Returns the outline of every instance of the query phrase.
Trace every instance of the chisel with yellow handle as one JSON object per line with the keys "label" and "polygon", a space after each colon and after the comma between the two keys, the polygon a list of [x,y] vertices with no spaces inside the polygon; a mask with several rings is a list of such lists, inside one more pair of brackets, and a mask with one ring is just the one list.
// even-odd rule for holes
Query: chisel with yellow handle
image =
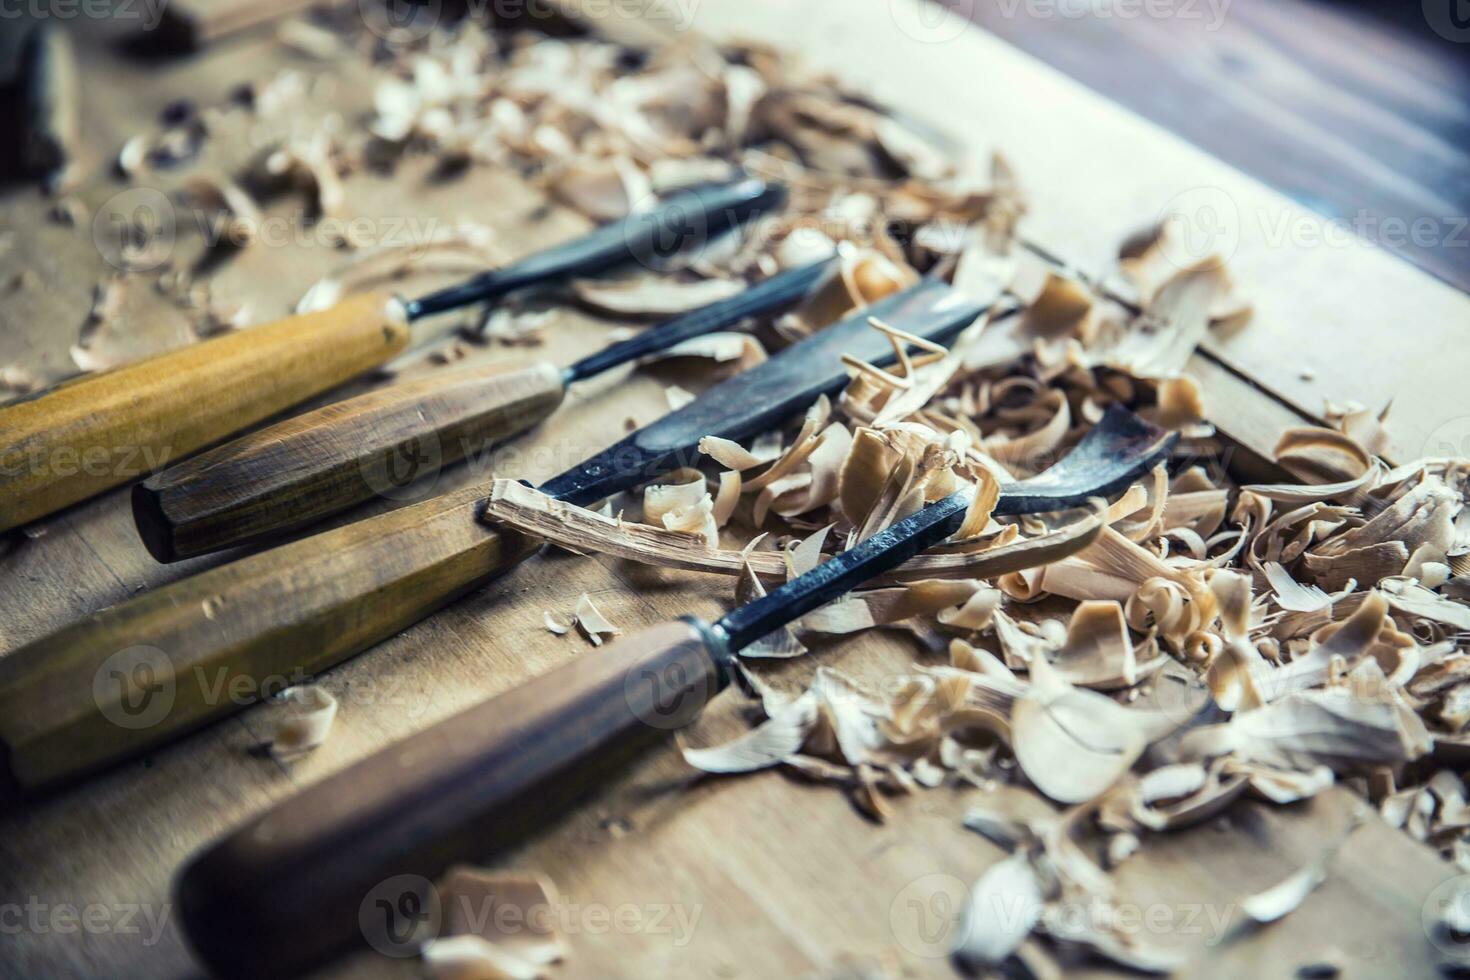
{"label": "chisel with yellow handle", "polygon": [[[479,519],[488,486],[477,486],[406,506],[230,562],[129,599],[0,657],[0,799],[60,784],[162,744],[291,684],[322,672],[441,608],[532,554],[539,543]],[[746,442],[799,416],[823,395],[835,395],[850,381],[843,353],[883,367],[897,358],[888,336],[869,327],[869,315],[937,344],[949,342],[991,306],[991,298],[975,298],[928,278],[822,330],[704,392],[701,396],[542,484],[540,490],[561,501],[586,506],[700,460],[699,443],[708,436]]]}
{"label": "chisel with yellow handle", "polygon": [[409,484],[540,423],[561,404],[569,385],[699,336],[794,305],[837,268],[835,258],[783,273],[731,297],[680,317],[561,368],[544,361],[514,369],[497,364],[459,369],[374,391],[275,423],[167,468],[133,488],[133,511],[140,536],[156,559],[167,562],[257,542],[308,526],[380,494],[397,495]]}
{"label": "chisel with yellow handle", "polygon": [[327,310],[299,315],[223,336],[74,381],[0,407],[0,532],[26,523],[141,476],[386,363],[410,345],[410,324],[421,318],[561,278],[598,272],[630,259],[660,259],[783,203],[785,188],[752,178],[731,183],[700,187],[673,195],[651,210],[601,228],[584,237],[413,301],[382,293],[359,295]]}
{"label": "chisel with yellow handle", "polygon": [[[962,527],[974,490],[967,488],[934,503],[711,624],[688,618],[640,631],[436,724],[347,768],[269,809],[192,858],[176,878],[175,892],[185,933],[204,966],[221,977],[283,978],[298,976],[348,950],[371,946],[388,955],[410,956],[439,933],[440,897],[432,883],[453,863],[483,859],[534,835],[645,749],[694,722],[705,705],[729,683],[736,652],[946,539]],[[1003,485],[994,513],[1013,515],[1065,509],[1123,489],[1166,458],[1178,438],[1114,405],[1069,454],[1040,476]],[[1103,531],[1101,518],[1080,523],[1070,547],[1079,550]],[[996,548],[995,575],[1028,566],[1035,557],[1008,556]],[[412,910],[423,914],[414,919],[384,917]]]}

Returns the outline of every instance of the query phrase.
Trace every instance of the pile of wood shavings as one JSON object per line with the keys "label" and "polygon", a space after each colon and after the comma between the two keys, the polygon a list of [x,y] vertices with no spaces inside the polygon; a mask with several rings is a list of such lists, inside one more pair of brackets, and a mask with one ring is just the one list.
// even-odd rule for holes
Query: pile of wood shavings
{"label": "pile of wood shavings", "polygon": [[[588,38],[560,39],[463,23],[410,44],[387,44],[344,16],[306,30],[314,40],[340,36],[334,53],[368,62],[379,78],[370,113],[349,118],[331,106],[335,73],[292,70],[241,88],[225,105],[200,107],[183,100],[169,107],[155,132],[135,135],[118,148],[114,177],[163,190],[188,225],[192,214],[209,227],[209,261],[186,267],[164,257],[168,239],[149,208],[118,216],[117,263],[124,278],[152,278],[157,294],[179,306],[192,341],[267,320],[260,311],[216,300],[202,274],[232,253],[256,247],[264,199],[297,194],[310,214],[340,220],[342,248],[354,254],[302,296],[298,313],[326,308],[350,291],[420,276],[477,272],[509,258],[488,227],[468,219],[419,241],[386,245],[354,239],[352,176],[370,170],[390,173],[405,159],[431,157],[445,180],[474,167],[511,168],[596,223],[652,208],[658,197],[699,182],[732,178],[739,170],[791,183],[791,207],[741,234],[721,236],[625,284],[575,284],[573,298],[601,312],[650,317],[683,312],[781,270],[810,263],[844,245],[841,280],[821,300],[779,321],[778,337],[797,339],[863,302],[877,299],[961,251],[972,225],[1004,238],[1025,209],[1014,177],[1002,159],[985,182],[961,177],[924,134],[780,52],[759,46],[717,48],[694,39],[652,54]],[[87,374],[155,352],[157,340],[142,340],[120,316],[97,318],[93,310],[72,350],[76,369]],[[464,331],[471,342],[535,343],[541,314],[502,309]],[[6,390],[20,394],[37,386],[14,365],[0,372]],[[441,364],[463,356],[459,349],[432,353]]]}
{"label": "pile of wood shavings", "polygon": [[[1122,243],[1116,268],[1090,278],[1036,261],[1016,236],[1025,207],[1014,173],[997,157],[983,183],[964,178],[922,131],[772,49],[687,43],[651,55],[588,39],[551,39],[466,26],[389,49],[361,44],[383,71],[370,120],[287,137],[240,172],[194,182],[192,201],[247,233],[261,181],[301,188],[322,214],[347,214],[341,184],[356,170],[429,154],[446,170],[510,166],[597,222],[649,207],[655,195],[742,169],[788,183],[792,207],[628,284],[578,284],[578,301],[623,315],[666,315],[844,247],[842,276],[778,326],[776,343],[798,338],[933,271],[984,297],[1006,293],[1024,306],[1025,354],[988,357],[982,323],[947,350],[917,345],[896,326],[875,321],[901,356],[892,370],[851,362],[852,381],[836,402],[815,405],[795,432],[771,434],[748,448],[706,439],[712,473],[687,469],[602,513],[571,508],[511,482],[498,482],[486,515],[578,549],[733,576],[742,602],[956,490],[973,486],[976,500],[955,539],[744,652],[741,676],[764,720],[731,744],[682,749],[691,766],[723,774],[778,766],[844,788],[865,813],[882,820],[891,795],[958,783],[1028,786],[1051,801],[1025,820],[980,805],[966,823],[1015,852],[978,882],[957,954],[981,964],[1081,950],[1157,973],[1175,966],[1166,953],[1056,914],[1069,900],[1109,901],[1112,870],[1155,835],[1210,820],[1245,795],[1287,805],[1344,782],[1375,803],[1385,818],[1470,870],[1470,802],[1457,770],[1470,747],[1470,556],[1469,462],[1440,458],[1391,467],[1379,459],[1386,416],[1351,405],[1324,413],[1333,427],[1284,432],[1275,455],[1293,482],[1239,486],[1220,468],[1225,448],[1207,422],[1207,395],[1183,369],[1210,329],[1248,314],[1218,262],[1176,268],[1161,228]],[[997,482],[1045,470],[1117,402],[1185,434],[1177,459],[1095,511],[996,520]],[[804,691],[780,691],[761,677],[761,659],[801,657],[813,637],[904,629],[925,651],[909,674],[879,690],[827,664]],[[432,261],[341,243],[356,254],[301,302],[312,310],[372,281],[414,274]],[[1256,922],[1284,916],[1321,881],[1338,839],[1315,861],[1248,902]],[[190,139],[124,147],[122,170],[185,163],[212,128],[177,124]],[[469,222],[431,251],[469,268],[497,255],[493,236]],[[242,111],[265,121],[303,99],[304,84],[286,76],[255,88]],[[507,314],[480,327],[493,338],[522,344],[538,328]],[[588,601],[573,619],[590,638],[618,632]],[[1029,914],[994,922],[999,897],[1021,899]],[[745,365],[762,356],[742,340],[717,346]],[[5,368],[11,388],[29,380]]]}
{"label": "pile of wood shavings", "polygon": [[[1107,873],[1149,837],[1214,817],[1244,795],[1290,804],[1344,781],[1378,804],[1386,818],[1470,867],[1466,789],[1452,768],[1470,717],[1470,661],[1461,648],[1469,627],[1467,463],[1430,459],[1392,468],[1381,461],[1384,416],[1353,406],[1325,413],[1333,427],[1283,433],[1276,460],[1297,482],[1239,487],[1219,467],[1225,448],[1206,421],[1206,395],[1183,369],[1208,331],[1249,315],[1218,261],[1175,267],[1163,228],[1148,229],[1120,246],[1117,267],[1091,279],[1033,260],[1016,237],[1024,206],[1012,171],[998,158],[984,188],[968,186],[922,133],[771,49],[684,46],[644,57],[593,41],[529,42],[470,30],[397,57],[398,82],[380,90],[374,135],[401,149],[516,167],[592,218],[607,221],[685,183],[729,173],[731,160],[795,189],[791,212],[674,269],[683,289],[636,283],[610,291],[582,288],[583,300],[628,314],[681,309],[676,293],[722,290],[721,280],[766,276],[848,242],[840,291],[783,321],[781,335],[792,340],[933,270],[981,296],[1007,292],[1025,306],[1026,355],[987,362],[982,324],[948,350],[927,348],[881,321],[901,358],[892,371],[852,362],[852,382],[836,403],[815,405],[797,431],[742,447],[712,439],[701,446],[719,472],[682,471],[601,513],[566,507],[512,482],[498,483],[486,515],[575,548],[736,576],[742,602],[963,486],[973,486],[976,500],[955,540],[747,650],[742,672],[766,719],[733,744],[684,750],[691,765],[716,773],[780,766],[847,788],[864,811],[882,819],[885,796],[956,781],[1027,784],[1066,809],[1003,835],[1017,853],[976,887],[1036,893],[1036,917],[998,933],[977,900],[960,955],[996,963],[1017,952],[1037,926],[1058,950],[1083,949],[1144,970],[1169,970],[1170,957],[1122,934],[1067,932],[1053,912],[1065,899],[1109,897]],[[1094,512],[993,520],[998,480],[1031,476],[1055,461],[1115,402],[1185,434],[1181,457]],[[899,627],[949,656],[880,691],[825,665],[805,692],[779,692],[760,679],[758,660],[802,656],[806,637]],[[1336,842],[1319,859],[1248,902],[1256,922],[1284,916],[1320,882]],[[1000,820],[977,810],[971,825],[993,830]],[[1022,615],[1031,604],[1067,616]]]}
{"label": "pile of wood shavings", "polygon": [[[735,600],[742,603],[968,484],[975,498],[964,527],[949,542],[743,652],[742,674],[765,719],[733,743],[682,750],[691,766],[717,774],[780,766],[847,789],[864,812],[883,820],[888,795],[958,782],[1027,784],[1065,809],[1009,835],[1017,856],[978,885],[1040,895],[1031,924],[995,939],[1005,901],[977,900],[962,955],[994,964],[1013,954],[1035,925],[1064,950],[1082,949],[1134,968],[1166,973],[1176,962],[1123,933],[1060,933],[1065,902],[1109,900],[1111,869],[1157,834],[1212,820],[1243,795],[1289,805],[1343,781],[1377,805],[1385,819],[1470,869],[1470,807],[1457,769],[1470,742],[1470,588],[1470,460],[1428,459],[1390,468],[1359,440],[1377,438],[1379,418],[1359,411],[1339,413],[1335,427],[1284,432],[1275,459],[1295,482],[1238,486],[1214,466],[1224,449],[1207,423],[1201,391],[1185,374],[1151,378],[1141,365],[1174,371],[1227,294],[1223,277],[1214,266],[1181,270],[1156,290],[1140,315],[1115,319],[1101,299],[1061,335],[1048,333],[1029,354],[1000,368],[966,369],[966,353],[985,335],[975,328],[952,349],[903,360],[890,372],[858,364],[836,405],[818,404],[773,455],[710,438],[701,445],[718,472],[681,471],[615,516],[571,507],[510,481],[497,481],[485,516],[560,543],[643,562],[738,576]],[[993,520],[998,480],[1032,476],[1075,444],[1109,404],[1121,403],[1182,430],[1187,440],[1171,470],[1161,467],[1098,512]],[[948,656],[878,690],[827,664],[805,692],[781,692],[761,679],[758,661],[806,654],[805,638],[900,627]],[[1287,914],[1321,881],[1334,846],[1255,903],[1261,922]],[[739,512],[761,535],[741,545],[730,521]],[[972,822],[982,831],[1007,818],[979,808]],[[1038,617],[1023,607],[1036,604],[1070,614]],[[899,345],[913,338],[875,321]]]}

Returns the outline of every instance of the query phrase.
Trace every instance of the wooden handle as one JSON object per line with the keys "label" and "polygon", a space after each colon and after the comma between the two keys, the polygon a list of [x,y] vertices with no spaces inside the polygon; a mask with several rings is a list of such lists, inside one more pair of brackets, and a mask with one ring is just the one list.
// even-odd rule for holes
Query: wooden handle
{"label": "wooden handle", "polygon": [[173,466],[133,488],[133,510],[138,529],[151,554],[165,563],[260,540],[308,525],[378,495],[397,496],[409,487],[488,445],[525,430],[546,417],[561,403],[565,390],[560,370],[544,362],[513,371],[501,365],[469,368],[396,385],[279,422]]}
{"label": "wooden handle", "polygon": [[20,525],[148,473],[381,364],[406,348],[410,334],[400,302],[385,293],[355,297],[330,310],[295,317],[225,335],[67,384],[0,408],[0,531]]}
{"label": "wooden handle", "polygon": [[485,490],[473,487],[332,530],[198,574],[113,606],[0,658],[0,795],[13,795],[48,787],[146,750],[328,668],[413,623],[530,554],[536,543],[481,523],[476,516]]}
{"label": "wooden handle", "polygon": [[639,633],[471,708],[368,758],[289,799],[218,842],[185,865],[174,886],[188,940],[210,970],[225,976],[293,976],[350,947],[368,945],[390,954],[406,955],[437,929],[431,913],[412,936],[382,916],[413,904],[432,913],[438,902],[430,882],[452,863],[488,854],[526,835],[652,741],[690,722],[722,685],[711,634],[700,624],[676,621]]}

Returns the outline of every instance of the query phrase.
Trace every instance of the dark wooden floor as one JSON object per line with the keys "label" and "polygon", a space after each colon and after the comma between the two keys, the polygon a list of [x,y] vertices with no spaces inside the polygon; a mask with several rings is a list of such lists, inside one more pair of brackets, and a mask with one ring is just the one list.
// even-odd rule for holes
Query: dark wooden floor
{"label": "dark wooden floor", "polygon": [[[1470,292],[1470,21],[1460,0],[1147,0],[940,0],[1017,46],[1316,210]],[[1148,9],[1174,11],[1172,16],[1121,16]],[[1459,28],[1448,17],[1454,4],[1462,11]]]}

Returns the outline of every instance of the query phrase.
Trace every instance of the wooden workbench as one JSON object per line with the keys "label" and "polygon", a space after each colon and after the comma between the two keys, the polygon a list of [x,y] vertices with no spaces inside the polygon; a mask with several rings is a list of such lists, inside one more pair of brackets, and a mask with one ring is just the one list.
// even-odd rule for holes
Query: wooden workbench
{"label": "wooden workbench", "polygon": [[[969,26],[916,27],[910,0],[855,5],[848,0],[708,0],[695,6],[695,28],[721,38],[739,33],[793,46],[955,135],[982,160],[993,146],[1007,151],[1032,194],[1029,234],[1076,258],[1099,263],[1125,232],[1153,218],[1181,190],[1217,188],[1241,215],[1232,269],[1259,307],[1249,329],[1213,340],[1192,367],[1206,383],[1215,419],[1247,448],[1265,456],[1282,424],[1321,413],[1324,399],[1394,402],[1392,457],[1417,458],[1434,439],[1470,437],[1461,387],[1470,299],[1367,245],[1309,246],[1316,217]],[[0,819],[0,975],[185,976],[196,972],[168,907],[170,875],[187,854],[250,815],[404,735],[573,657],[597,655],[580,638],[547,633],[542,610],[569,611],[584,590],[623,629],[724,609],[730,583],[598,558],[541,556],[323,678],[343,704],[331,739],[314,754],[284,765],[258,753],[274,707],[257,705],[174,746]],[[956,910],[945,903],[1002,854],[959,822],[983,791],[940,789],[895,801],[895,818],[879,827],[858,814],[840,792],[775,773],[700,781],[667,749],[517,852],[489,857],[488,865],[544,870],[580,915],[560,976],[953,976],[936,936]],[[1376,818],[1355,833],[1325,885],[1282,924],[1221,939],[1222,916],[1240,917],[1234,903],[1312,858],[1362,804],[1342,789],[1298,807],[1237,806],[1226,821],[1150,842],[1117,875],[1130,901],[1155,914],[1152,940],[1196,953],[1190,975],[1282,975],[1336,950],[1348,976],[1428,975],[1437,957],[1420,923],[1423,903],[1455,870]],[[159,567],[137,541],[122,491],[52,517],[0,558],[0,650],[11,650],[84,614],[200,568],[216,559]],[[10,187],[0,198],[0,226],[10,237],[0,282],[29,267],[42,285],[0,297],[0,360],[60,371],[104,267],[88,232],[46,220],[47,203],[30,187]],[[84,34],[87,149],[101,162],[181,93],[200,103],[223,100],[234,84],[290,65],[317,76],[334,69],[280,48],[269,33],[241,36],[197,54],[146,66],[95,30]],[[480,169],[447,184],[408,170],[392,183],[354,176],[352,200],[379,213],[472,218],[493,227],[511,257],[584,230],[582,218],[556,209],[514,177]],[[579,387],[551,423],[521,442],[516,477],[544,477],[666,410],[662,382],[636,373]],[[217,293],[250,298],[259,321],[281,313],[340,256],[320,247],[250,249],[217,273]],[[898,636],[870,634],[822,650],[774,674],[794,686],[822,661],[874,678],[912,663],[917,650]],[[563,311],[537,354],[562,361],[605,341],[614,324]],[[365,954],[331,968],[326,975],[414,976],[416,965]],[[735,694],[724,698],[689,737],[701,743],[742,728]],[[50,914],[61,905],[106,907],[107,927],[69,929]],[[612,19],[592,26],[619,37],[658,39],[669,21]],[[163,345],[178,328],[141,297],[131,315]],[[440,491],[489,476],[459,468],[440,477]],[[634,906],[640,927],[621,931],[611,915]],[[339,82],[344,107],[366,97],[362,86]],[[1299,233],[1270,244],[1282,220]]]}

